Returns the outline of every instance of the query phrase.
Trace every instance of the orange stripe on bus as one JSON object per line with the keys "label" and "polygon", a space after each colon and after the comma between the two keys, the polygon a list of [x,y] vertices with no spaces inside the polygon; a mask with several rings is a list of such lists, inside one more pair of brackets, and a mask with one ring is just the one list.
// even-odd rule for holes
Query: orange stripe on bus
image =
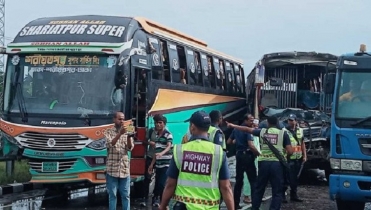
{"label": "orange stripe on bus", "polygon": [[[14,137],[26,132],[33,132],[49,134],[78,134],[83,135],[93,140],[97,140],[103,138],[103,132],[108,128],[112,127],[114,125],[112,124],[108,124],[99,126],[81,127],[42,127],[16,124],[0,119],[0,126],[1,130],[5,132],[7,134]],[[129,120],[125,122],[128,124],[132,122]]]}

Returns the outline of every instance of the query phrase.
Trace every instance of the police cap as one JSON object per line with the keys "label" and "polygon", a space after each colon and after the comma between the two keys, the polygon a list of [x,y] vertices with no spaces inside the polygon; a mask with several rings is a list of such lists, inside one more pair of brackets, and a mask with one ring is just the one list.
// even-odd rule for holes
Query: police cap
{"label": "police cap", "polygon": [[297,118],[295,114],[290,114],[288,119],[291,120],[295,121]]}
{"label": "police cap", "polygon": [[193,124],[198,128],[202,128],[209,129],[210,125],[211,125],[211,121],[209,115],[204,111],[197,111],[193,113],[189,119],[184,122],[189,122]]}

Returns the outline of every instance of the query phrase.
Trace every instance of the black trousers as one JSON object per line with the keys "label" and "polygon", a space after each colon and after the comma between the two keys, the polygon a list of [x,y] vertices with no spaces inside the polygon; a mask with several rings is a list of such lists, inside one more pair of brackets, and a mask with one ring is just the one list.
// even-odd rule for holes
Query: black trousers
{"label": "black trousers", "polygon": [[297,176],[299,172],[301,167],[302,161],[303,160],[300,159],[296,160],[289,160],[289,164],[290,168],[287,175],[285,176],[287,177],[286,180],[283,194],[288,188],[288,184],[290,187],[290,198],[297,198],[298,179]]}
{"label": "black trousers", "polygon": [[150,174],[148,174],[148,169],[152,161],[152,158],[147,156],[146,160],[146,164],[145,168],[146,168],[144,181],[143,188],[141,191],[142,192],[142,196],[140,196],[147,199],[149,195],[149,188],[151,180],[152,175]]}
{"label": "black trousers", "polygon": [[236,206],[240,204],[241,193],[243,185],[244,174],[245,172],[250,183],[251,191],[251,197],[255,196],[254,195],[255,188],[257,179],[257,170],[254,162],[256,157],[255,156],[252,152],[248,151],[238,151],[236,154],[236,181],[234,189],[234,202]]}

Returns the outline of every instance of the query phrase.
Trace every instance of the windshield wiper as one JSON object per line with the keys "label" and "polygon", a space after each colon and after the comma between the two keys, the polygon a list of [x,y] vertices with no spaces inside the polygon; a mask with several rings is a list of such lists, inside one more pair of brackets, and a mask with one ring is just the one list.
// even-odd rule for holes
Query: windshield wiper
{"label": "windshield wiper", "polygon": [[369,120],[371,120],[371,116],[370,116],[363,118],[353,123],[350,124],[353,126],[355,126],[360,124]]}
{"label": "windshield wiper", "polygon": [[22,89],[21,82],[19,81],[21,77],[20,76],[20,69],[18,68],[16,73],[15,84],[13,85],[15,89],[14,94],[12,97],[12,99],[10,102],[10,108],[13,107],[13,102],[16,97],[19,109],[19,110],[22,120],[22,122],[27,123],[28,121],[28,114],[27,112]]}
{"label": "windshield wiper", "polygon": [[18,82],[16,86],[17,101],[18,103],[20,113],[22,120],[23,123],[27,123],[28,121],[28,115],[24,98],[23,93],[22,87],[19,82]]}

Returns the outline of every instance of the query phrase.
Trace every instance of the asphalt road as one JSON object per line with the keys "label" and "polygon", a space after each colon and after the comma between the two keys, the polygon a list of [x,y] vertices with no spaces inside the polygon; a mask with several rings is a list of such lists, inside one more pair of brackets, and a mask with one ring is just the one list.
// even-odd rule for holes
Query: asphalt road
{"label": "asphalt road", "polygon": [[[107,210],[108,203],[105,191],[101,189],[92,201],[89,201],[86,196],[87,192],[81,192],[72,195],[72,199],[67,202],[62,202],[57,199],[46,199],[43,196],[46,190],[40,190],[32,191],[20,194],[7,195],[0,198],[0,210],[30,210],[51,209],[60,210],[64,209],[83,210]],[[331,210],[336,209],[335,203],[328,198],[328,187],[325,182],[319,183],[317,182],[310,185],[300,186],[299,191],[299,195],[304,199],[304,203],[293,203],[283,204],[282,210],[302,209],[309,210]],[[234,183],[235,167],[232,157],[229,162],[229,166],[231,173],[231,178],[232,186]],[[146,207],[147,208],[140,207],[138,202],[132,201],[131,209],[141,209],[145,210],[152,209],[156,209],[158,208]],[[269,200],[264,203],[261,209],[269,209],[270,200]],[[269,197],[270,193],[270,189],[266,189],[266,196]],[[245,205],[243,209],[249,209],[248,205],[241,203],[241,206]],[[368,203],[365,209],[371,210],[371,205]],[[226,209],[223,203],[221,209]],[[80,197],[77,197],[79,193]]]}

